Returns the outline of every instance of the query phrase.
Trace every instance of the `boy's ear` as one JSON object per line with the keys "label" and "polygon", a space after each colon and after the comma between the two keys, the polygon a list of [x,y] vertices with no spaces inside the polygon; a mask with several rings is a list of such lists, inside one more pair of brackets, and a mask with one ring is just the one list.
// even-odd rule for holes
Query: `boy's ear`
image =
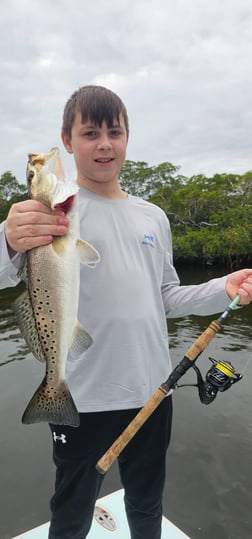
{"label": "boy's ear", "polygon": [[62,129],[61,135],[62,141],[68,153],[73,153],[71,141],[71,139]]}

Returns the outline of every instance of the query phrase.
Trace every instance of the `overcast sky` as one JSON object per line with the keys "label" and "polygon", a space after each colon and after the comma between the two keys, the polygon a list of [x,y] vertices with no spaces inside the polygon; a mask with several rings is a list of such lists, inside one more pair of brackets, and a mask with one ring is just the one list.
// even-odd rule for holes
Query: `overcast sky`
{"label": "overcast sky", "polygon": [[130,125],[130,138],[127,159],[156,164],[166,161],[181,166],[180,172],[187,176],[202,173],[209,175],[219,172],[233,172],[242,173],[252,168],[252,0],[246,0],[78,0],[1,0],[0,25],[0,58],[1,68],[0,115],[0,175],[9,169],[21,182],[25,182],[25,172],[28,152],[45,152],[57,144],[60,148],[66,172],[74,178],[74,164],[63,148],[60,138],[62,114],[65,102],[76,89],[85,84],[96,83],[110,88],[120,95],[128,110]]}

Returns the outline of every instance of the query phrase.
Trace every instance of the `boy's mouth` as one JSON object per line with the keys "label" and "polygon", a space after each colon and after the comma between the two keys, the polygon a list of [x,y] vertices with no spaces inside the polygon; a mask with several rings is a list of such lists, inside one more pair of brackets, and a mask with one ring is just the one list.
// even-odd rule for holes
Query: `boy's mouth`
{"label": "boy's mouth", "polygon": [[98,158],[94,160],[97,162],[103,164],[103,163],[105,164],[113,161],[115,159],[113,158],[110,157],[106,158]]}

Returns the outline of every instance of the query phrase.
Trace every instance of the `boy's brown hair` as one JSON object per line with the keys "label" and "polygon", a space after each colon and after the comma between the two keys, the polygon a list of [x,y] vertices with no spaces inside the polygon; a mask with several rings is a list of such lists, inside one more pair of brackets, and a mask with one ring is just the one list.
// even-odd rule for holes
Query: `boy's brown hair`
{"label": "boy's brown hair", "polygon": [[109,128],[113,127],[115,117],[119,123],[119,115],[122,114],[125,124],[127,135],[129,134],[129,127],[127,111],[125,106],[119,96],[112,91],[104,87],[96,85],[87,85],[74,92],[67,102],[64,109],[62,131],[71,139],[71,134],[72,126],[74,122],[76,113],[80,111],[83,124],[89,120],[100,128],[104,120]]}

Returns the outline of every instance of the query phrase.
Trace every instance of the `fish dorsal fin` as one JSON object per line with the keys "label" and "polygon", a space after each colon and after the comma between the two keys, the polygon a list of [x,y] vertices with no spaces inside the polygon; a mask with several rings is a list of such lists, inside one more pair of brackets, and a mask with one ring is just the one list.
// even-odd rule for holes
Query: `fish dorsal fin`
{"label": "fish dorsal fin", "polygon": [[95,267],[98,262],[100,262],[100,256],[98,252],[92,245],[85,241],[80,239],[79,238],[76,242],[76,246],[80,262],[90,267]]}
{"label": "fish dorsal fin", "polygon": [[72,342],[69,352],[71,360],[72,359],[78,359],[82,353],[88,349],[93,343],[93,339],[92,338],[86,330],[77,322],[77,323],[74,330]]}
{"label": "fish dorsal fin", "polygon": [[45,361],[45,359],[39,338],[34,317],[31,301],[30,300],[29,291],[26,289],[12,304],[11,306],[15,314],[20,331],[22,336],[25,340],[28,347],[36,359],[43,362]]}

